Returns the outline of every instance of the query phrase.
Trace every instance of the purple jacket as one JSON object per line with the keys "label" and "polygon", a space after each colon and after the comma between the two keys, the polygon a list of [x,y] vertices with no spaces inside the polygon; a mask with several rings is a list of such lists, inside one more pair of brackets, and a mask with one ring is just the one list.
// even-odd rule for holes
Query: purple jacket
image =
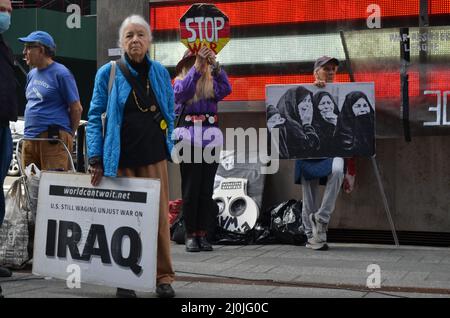
{"label": "purple jacket", "polygon": [[[217,114],[217,103],[227,96],[231,93],[231,87],[226,72],[222,69],[218,75],[213,78],[213,85],[215,98],[207,100],[203,99],[189,105],[185,105],[183,115],[192,114]],[[223,142],[223,136],[219,128],[209,126],[197,127],[191,126],[182,126],[174,130],[175,138],[189,140],[190,136],[190,142],[199,147],[211,146],[222,146]],[[202,75],[193,66],[183,80],[174,80],[175,113],[178,115],[181,111],[182,105],[193,98],[195,94],[197,82]]]}

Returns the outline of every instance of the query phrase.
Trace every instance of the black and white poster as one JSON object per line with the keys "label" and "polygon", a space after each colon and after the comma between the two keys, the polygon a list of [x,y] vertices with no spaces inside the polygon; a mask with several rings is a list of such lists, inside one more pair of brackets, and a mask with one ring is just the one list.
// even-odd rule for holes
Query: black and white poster
{"label": "black and white poster", "polygon": [[[266,102],[267,126],[271,135],[275,140],[281,159],[300,159],[338,157],[351,157],[355,156],[370,157],[375,155],[375,95],[373,83],[342,83],[338,84],[328,84],[323,89],[311,84],[283,85],[266,85]],[[275,132],[274,128],[278,128],[278,139]]]}

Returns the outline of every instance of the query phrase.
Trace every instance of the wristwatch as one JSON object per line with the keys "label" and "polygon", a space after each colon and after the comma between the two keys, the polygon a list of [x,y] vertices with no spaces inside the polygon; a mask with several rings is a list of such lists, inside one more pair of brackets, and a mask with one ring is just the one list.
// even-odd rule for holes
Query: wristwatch
{"label": "wristwatch", "polygon": [[100,157],[93,157],[88,160],[89,165],[94,166],[98,164],[102,164],[102,158]]}

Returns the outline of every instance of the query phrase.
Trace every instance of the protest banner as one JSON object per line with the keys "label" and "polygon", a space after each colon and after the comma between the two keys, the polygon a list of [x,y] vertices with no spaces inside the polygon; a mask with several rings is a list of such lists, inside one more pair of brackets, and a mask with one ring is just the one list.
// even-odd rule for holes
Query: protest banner
{"label": "protest banner", "polygon": [[213,4],[205,4],[201,3],[192,5],[184,15],[180,18],[180,28],[181,42],[190,50],[195,54],[199,51],[202,46],[207,46],[216,54],[218,54],[228,42],[230,38],[230,27],[228,17]]}
{"label": "protest banner", "polygon": [[103,178],[101,184],[95,188],[90,185],[90,175],[44,172],[40,180],[33,264],[33,274],[63,279],[67,279],[74,268],[80,267],[79,278],[80,282],[130,289],[147,292],[153,291],[156,283],[156,259],[160,188],[160,180],[140,178]]}

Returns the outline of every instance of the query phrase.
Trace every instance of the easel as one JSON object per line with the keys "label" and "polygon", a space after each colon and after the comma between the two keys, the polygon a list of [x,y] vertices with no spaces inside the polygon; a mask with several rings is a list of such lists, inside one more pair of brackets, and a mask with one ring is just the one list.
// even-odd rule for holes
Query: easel
{"label": "easel", "polygon": [[[394,240],[396,247],[400,246],[399,243],[394,223],[391,214],[387,198],[381,178],[381,177],[375,156],[370,158],[372,165],[377,181],[380,192],[383,202],[385,210]],[[348,48],[345,39],[344,35],[344,31],[340,30],[340,35],[345,55],[349,74],[351,82],[355,82],[354,75],[349,57]]]}

